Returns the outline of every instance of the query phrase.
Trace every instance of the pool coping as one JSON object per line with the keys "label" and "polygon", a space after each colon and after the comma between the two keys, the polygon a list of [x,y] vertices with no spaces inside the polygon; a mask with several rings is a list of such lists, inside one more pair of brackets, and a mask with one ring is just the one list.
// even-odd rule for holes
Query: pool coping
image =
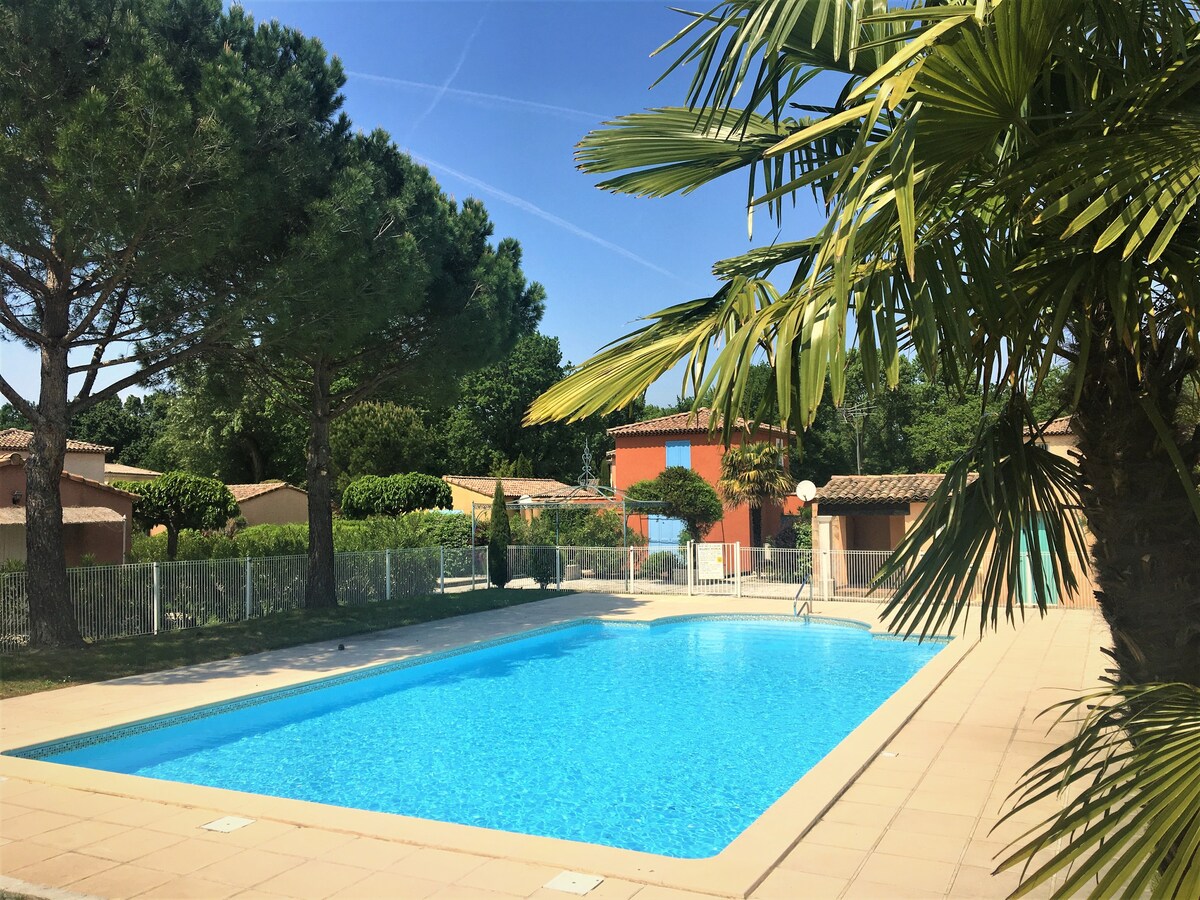
{"label": "pool coping", "polygon": [[[0,756],[1,774],[73,788],[195,807],[227,807],[247,816],[448,850],[590,872],[660,886],[723,896],[748,896],[844,792],[978,643],[962,634],[957,636],[716,856],[702,859],[682,859],[611,847],[362,810],[100,771],[16,756]],[[137,727],[253,699],[315,689],[327,683],[361,678],[589,622],[635,626],[650,626],[688,619],[791,619],[789,615],[728,612],[637,618],[583,616],[550,625],[513,630],[497,638],[461,644],[453,648],[360,667],[336,675],[305,679],[283,688],[244,694],[127,723],[117,728]],[[860,620],[812,615],[812,621],[861,627],[880,637],[895,637]],[[35,750],[70,739],[114,731],[111,727],[3,750]]]}

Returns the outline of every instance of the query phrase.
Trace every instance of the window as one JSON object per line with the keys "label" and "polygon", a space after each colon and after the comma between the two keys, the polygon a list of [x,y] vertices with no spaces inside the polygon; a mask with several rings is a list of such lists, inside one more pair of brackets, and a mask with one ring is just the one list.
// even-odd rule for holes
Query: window
{"label": "window", "polygon": [[690,457],[691,444],[690,440],[666,441],[666,467],[677,467],[691,468]]}

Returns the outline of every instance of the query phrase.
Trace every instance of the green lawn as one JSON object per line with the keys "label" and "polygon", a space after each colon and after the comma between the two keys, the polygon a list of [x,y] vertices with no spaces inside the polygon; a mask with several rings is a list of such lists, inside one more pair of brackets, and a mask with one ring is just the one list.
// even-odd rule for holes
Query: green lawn
{"label": "green lawn", "polygon": [[81,650],[30,650],[0,656],[0,699],[73,685],[162,670],[414,624],[565,595],[573,592],[548,590],[504,590],[492,589],[461,593],[408,597],[395,602],[312,610],[301,609],[241,622],[94,643]]}

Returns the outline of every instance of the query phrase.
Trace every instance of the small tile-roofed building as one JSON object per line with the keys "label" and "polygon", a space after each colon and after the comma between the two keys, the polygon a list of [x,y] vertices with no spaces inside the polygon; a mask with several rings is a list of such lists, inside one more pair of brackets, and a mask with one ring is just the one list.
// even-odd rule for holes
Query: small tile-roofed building
{"label": "small tile-roofed building", "polygon": [[[134,495],[71,471],[64,471],[60,479],[60,494],[63,507],[64,543],[67,566],[76,566],[86,561],[102,564],[118,564],[123,562],[132,538],[131,526]],[[26,510],[27,490],[25,464],[26,458],[16,451],[0,452],[0,562],[11,559],[26,560]]]}
{"label": "small tile-roofed building", "polygon": [[[90,442],[68,439],[64,461],[64,470],[100,482],[105,482],[105,456],[114,448]],[[11,428],[0,431],[0,455],[5,455],[15,452],[23,458],[28,458],[33,437],[33,432],[27,430]]]}
{"label": "small tile-roofed building", "polygon": [[[540,478],[505,477],[500,479],[506,502],[513,502],[527,495],[533,500],[568,500],[572,498],[595,497],[595,493],[552,479]],[[452,495],[452,509],[471,515],[473,503],[492,503],[497,478],[488,476],[472,476],[446,475],[441,478],[450,486]]]}
{"label": "small tile-roofed building", "polygon": [[277,480],[251,484],[233,484],[227,485],[239,506],[241,516],[248,525],[303,523],[308,521],[308,496],[306,491],[282,481]]}

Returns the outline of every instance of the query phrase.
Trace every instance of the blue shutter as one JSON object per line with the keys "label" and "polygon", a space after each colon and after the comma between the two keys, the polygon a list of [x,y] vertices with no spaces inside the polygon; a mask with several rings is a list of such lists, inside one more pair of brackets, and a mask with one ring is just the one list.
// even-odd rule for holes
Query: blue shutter
{"label": "blue shutter", "polygon": [[691,468],[690,455],[691,445],[690,440],[666,441],[666,467],[677,467]]}

